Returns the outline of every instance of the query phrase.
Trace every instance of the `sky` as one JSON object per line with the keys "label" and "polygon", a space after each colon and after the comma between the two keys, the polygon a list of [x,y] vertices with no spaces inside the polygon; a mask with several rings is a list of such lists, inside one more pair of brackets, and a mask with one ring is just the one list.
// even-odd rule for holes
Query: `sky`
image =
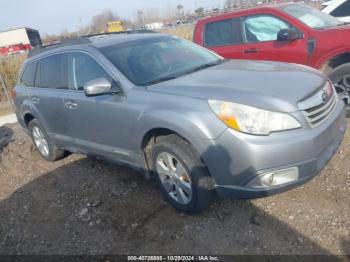
{"label": "sky", "polygon": [[186,10],[193,10],[197,7],[209,8],[223,6],[224,0],[132,0],[14,0],[0,0],[1,11],[0,16],[0,31],[21,27],[28,27],[38,29],[41,35],[54,34],[60,33],[64,30],[75,31],[81,26],[87,25],[90,21],[91,17],[105,9],[110,8],[120,16],[124,18],[135,19],[137,10],[149,10],[155,8],[163,13],[167,8],[174,8],[179,4],[183,5]]}

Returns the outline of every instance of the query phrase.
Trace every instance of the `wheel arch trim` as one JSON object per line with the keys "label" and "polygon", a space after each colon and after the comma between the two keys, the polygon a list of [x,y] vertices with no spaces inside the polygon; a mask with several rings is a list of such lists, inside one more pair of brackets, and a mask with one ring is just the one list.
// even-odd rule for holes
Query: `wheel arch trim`
{"label": "wheel arch trim", "polygon": [[[316,61],[316,68],[325,73],[328,73],[324,71],[332,60],[337,59],[335,58],[343,56],[345,55],[349,55],[350,57],[350,49],[348,48],[340,48],[342,49],[338,49],[332,50],[332,51],[325,54],[320,58]],[[348,61],[349,63],[350,61],[350,60]],[[338,65],[339,66],[342,64]]]}

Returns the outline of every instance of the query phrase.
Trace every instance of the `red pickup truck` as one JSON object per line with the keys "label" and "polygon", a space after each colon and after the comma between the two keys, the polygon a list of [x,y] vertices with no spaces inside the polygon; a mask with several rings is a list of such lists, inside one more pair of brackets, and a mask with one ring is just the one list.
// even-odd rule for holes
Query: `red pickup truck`
{"label": "red pickup truck", "polygon": [[199,21],[196,25],[194,35],[194,41],[226,58],[282,61],[307,65],[322,71],[332,80],[339,95],[349,107],[350,103],[350,25],[340,21],[314,8],[300,4],[291,3],[265,7],[251,8],[204,19]]}

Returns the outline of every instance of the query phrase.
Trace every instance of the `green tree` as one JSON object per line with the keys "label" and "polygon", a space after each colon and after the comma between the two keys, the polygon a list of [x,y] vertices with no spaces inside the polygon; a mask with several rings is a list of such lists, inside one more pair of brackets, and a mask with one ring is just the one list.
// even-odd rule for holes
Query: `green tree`
{"label": "green tree", "polygon": [[199,16],[204,14],[204,8],[202,7],[200,7],[195,10],[196,15],[198,15]]}

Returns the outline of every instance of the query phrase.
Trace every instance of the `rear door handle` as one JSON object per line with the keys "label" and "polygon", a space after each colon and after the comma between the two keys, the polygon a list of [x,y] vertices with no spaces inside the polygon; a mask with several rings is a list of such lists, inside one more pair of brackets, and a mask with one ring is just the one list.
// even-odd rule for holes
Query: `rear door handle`
{"label": "rear door handle", "polygon": [[69,101],[65,103],[65,107],[69,109],[73,110],[77,109],[78,105],[78,104],[71,101]]}
{"label": "rear door handle", "polygon": [[34,102],[33,103],[37,104],[40,103],[40,99],[38,97],[34,96],[30,99]]}
{"label": "rear door handle", "polygon": [[251,48],[244,50],[244,53],[257,53],[259,50],[256,48]]}

